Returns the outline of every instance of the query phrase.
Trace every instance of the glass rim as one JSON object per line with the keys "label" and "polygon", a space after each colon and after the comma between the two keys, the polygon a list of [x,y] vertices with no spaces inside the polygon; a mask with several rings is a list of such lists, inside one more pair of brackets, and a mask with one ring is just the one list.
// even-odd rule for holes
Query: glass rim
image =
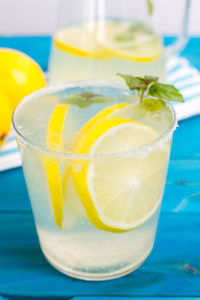
{"label": "glass rim", "polygon": [[65,90],[69,88],[79,87],[83,87],[87,85],[94,86],[111,87],[116,88],[120,88],[124,90],[130,91],[127,86],[118,80],[92,79],[86,80],[75,80],[48,86],[38,90],[23,98],[17,106],[14,111],[12,117],[12,125],[11,127],[14,134],[22,143],[26,144],[30,147],[46,155],[62,159],[83,159],[87,160],[93,158],[120,157],[136,157],[140,158],[144,157],[150,153],[154,150],[161,148],[166,142],[168,142],[177,126],[177,118],[176,113],[174,107],[170,103],[166,102],[166,105],[170,108],[173,118],[171,126],[154,140],[151,142],[141,146],[117,152],[110,153],[90,154],[77,154],[72,152],[60,151],[53,150],[49,149],[45,146],[38,145],[34,143],[21,133],[15,124],[15,116],[17,112],[23,104],[28,102],[38,97],[51,95]]}

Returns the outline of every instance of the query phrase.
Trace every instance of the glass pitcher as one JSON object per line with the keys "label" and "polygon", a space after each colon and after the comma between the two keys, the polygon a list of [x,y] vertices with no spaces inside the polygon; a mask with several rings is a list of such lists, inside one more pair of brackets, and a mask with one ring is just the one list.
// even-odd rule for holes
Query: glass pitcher
{"label": "glass pitcher", "polygon": [[[169,0],[163,0],[73,0],[73,2],[64,0],[59,0],[58,13],[56,30],[53,36],[50,60],[49,65],[49,79],[50,83],[64,82],[70,80],[94,79],[98,78],[107,79],[116,79],[116,73],[120,72],[126,74],[141,76],[148,75],[155,75],[159,77],[161,81],[165,81],[165,68],[167,56],[178,53],[185,45],[187,38],[187,30],[190,2],[190,0],[173,0],[173,9],[169,7]],[[172,19],[177,27],[177,41],[166,50],[164,49],[162,35],[163,26],[168,26]],[[172,12],[167,16],[167,9]],[[173,13],[177,8],[178,14]]]}

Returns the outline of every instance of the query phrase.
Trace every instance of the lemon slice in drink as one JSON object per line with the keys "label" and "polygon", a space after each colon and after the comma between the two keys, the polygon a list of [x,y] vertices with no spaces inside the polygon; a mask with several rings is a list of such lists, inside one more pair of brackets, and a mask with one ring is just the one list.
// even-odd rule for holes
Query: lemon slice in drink
{"label": "lemon slice in drink", "polygon": [[[75,186],[85,208],[89,219],[93,225],[99,229],[112,232],[122,232],[130,230],[139,226],[149,219],[156,211],[159,207],[162,196],[167,163],[169,151],[165,147],[161,149],[155,150],[145,157],[141,158],[111,156],[81,161],[76,163],[81,165],[81,169],[75,166],[73,169],[73,175]],[[76,147],[77,154],[89,154],[112,153],[134,148],[151,142],[157,138],[158,134],[152,129],[140,123],[126,119],[120,118],[113,118],[102,120],[82,137]]]}
{"label": "lemon slice in drink", "polygon": [[[107,107],[103,109],[99,112],[87,122],[84,125],[78,132],[75,137],[72,144],[72,151],[75,151],[76,146],[81,137],[88,132],[89,132],[89,130],[99,122],[107,118],[116,117],[117,115],[121,115],[123,116],[124,109],[131,105],[124,103],[119,103]],[[127,115],[127,111],[126,109],[125,112]],[[129,112],[130,110],[130,109],[128,110]]]}
{"label": "lemon slice in drink", "polygon": [[105,26],[103,33],[97,36],[98,42],[102,44],[110,54],[121,57],[122,58],[140,62],[147,62],[152,61],[156,59],[160,56],[162,48],[161,47],[161,41],[159,37],[149,28],[146,25],[137,23],[117,21],[106,21]]}
{"label": "lemon slice in drink", "polygon": [[103,48],[101,48],[95,40],[94,35],[94,34],[90,32],[86,26],[76,25],[78,26],[72,26],[59,30],[55,35],[54,40],[55,44],[59,49],[72,54],[80,56],[92,58],[103,59],[107,58],[109,55],[105,52]]}
{"label": "lemon slice in drink", "polygon": [[[71,148],[71,152],[76,152],[76,149],[77,145],[82,137],[87,133],[95,126],[100,122],[105,119],[115,117],[124,117],[129,118],[131,113],[130,113],[132,106],[131,104],[123,103],[119,103],[107,107],[103,109],[93,117],[87,122],[84,125],[77,133],[74,138],[72,144]],[[68,183],[71,172],[69,167],[68,166],[65,170],[63,178],[63,187],[65,194],[67,187]]]}
{"label": "lemon slice in drink", "polygon": [[[131,117],[131,113],[132,111],[133,105],[125,103],[119,103],[107,107],[103,109],[93,117],[86,123],[84,125],[78,132],[74,138],[72,145],[71,151],[76,153],[76,147],[79,142],[79,140],[95,126],[100,122],[105,119],[115,117],[121,116],[122,117]],[[72,181],[72,172],[71,167],[67,166],[64,172],[62,183],[63,187],[64,195],[64,200],[66,205],[71,212],[75,215],[82,218],[87,216],[86,215],[85,210],[81,201],[77,194]]]}
{"label": "lemon slice in drink", "polygon": [[[44,159],[43,161],[47,178],[51,199],[52,207],[56,223],[58,227],[62,228],[63,214],[63,195],[62,182],[59,165],[57,161],[53,159]],[[48,125],[47,134],[46,139],[47,137],[47,145],[51,150],[56,151],[62,151],[63,147],[63,132],[64,124],[66,113],[68,109],[68,105],[61,104],[56,106],[51,115],[51,117]]]}

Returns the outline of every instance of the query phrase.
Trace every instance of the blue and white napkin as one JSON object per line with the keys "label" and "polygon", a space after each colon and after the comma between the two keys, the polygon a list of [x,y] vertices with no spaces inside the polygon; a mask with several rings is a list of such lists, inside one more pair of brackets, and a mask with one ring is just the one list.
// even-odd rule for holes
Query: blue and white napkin
{"label": "blue and white napkin", "polygon": [[[167,68],[167,81],[172,84],[176,86],[182,93],[185,99],[185,103],[177,104],[176,103],[175,107],[179,121],[180,120],[194,116],[200,114],[200,73],[198,70],[191,66],[189,62],[185,59],[181,57],[173,57],[168,61]],[[21,166],[21,162],[15,139],[15,137],[11,134],[7,139],[0,152],[0,171],[1,171]]]}
{"label": "blue and white napkin", "polygon": [[176,86],[180,90],[183,95],[185,99],[185,103],[177,104],[175,106],[176,111],[178,120],[182,120],[200,114],[200,72],[196,68],[192,67],[188,61],[184,58],[180,57],[173,57],[168,61],[167,68],[167,81]]}

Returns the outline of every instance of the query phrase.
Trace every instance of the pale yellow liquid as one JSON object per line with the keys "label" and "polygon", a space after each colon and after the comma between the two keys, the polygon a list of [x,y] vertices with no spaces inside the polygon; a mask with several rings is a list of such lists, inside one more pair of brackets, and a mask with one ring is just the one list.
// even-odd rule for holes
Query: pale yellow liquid
{"label": "pale yellow liquid", "polygon": [[[109,57],[105,58],[94,58],[89,56],[87,57],[66,51],[56,45],[55,40],[56,34],[53,38],[49,66],[49,82],[52,84],[60,82],[64,82],[70,80],[97,79],[115,79],[118,72],[135,76],[153,75],[159,77],[161,81],[165,81],[165,71],[164,50],[162,46],[161,38],[157,36],[154,32],[151,32],[150,40],[142,42],[137,47],[142,45],[142,48],[147,48],[147,56],[148,54],[148,48],[153,40],[156,39],[160,40],[161,47],[159,50],[159,55],[155,59],[151,59],[146,61],[142,61],[145,57],[140,61],[133,58],[121,57],[116,53],[109,53]],[[80,44],[85,47],[84,32],[82,32],[83,37]],[[142,27],[138,33],[142,36],[144,35],[144,30]],[[98,39],[98,30],[94,35],[94,39]],[[106,31],[107,21],[104,21],[104,30]],[[70,45],[70,39],[62,42]],[[101,42],[98,41],[100,47],[104,47]],[[88,29],[87,23],[85,26],[86,30]],[[127,50],[135,49],[135,46]]]}
{"label": "pale yellow liquid", "polygon": [[[63,178],[66,167],[76,164],[77,172],[82,168],[85,160],[80,160],[79,166],[74,158],[63,158],[48,156],[48,154],[24,143],[19,140],[20,149],[26,181],[33,210],[37,229],[42,250],[47,258],[56,268],[65,273],[79,278],[95,280],[114,278],[127,273],[137,268],[147,258],[153,247],[160,207],[160,205],[151,218],[134,230],[122,233],[115,233],[103,231],[98,229],[89,221],[81,200],[78,195],[72,179],[70,176],[63,192],[63,203],[64,219],[62,225],[62,229],[56,226],[48,184],[43,162],[45,157],[59,164],[61,176]],[[15,120],[16,127],[20,128],[20,132],[36,145],[46,147],[46,135],[48,124],[52,111],[58,103],[60,97],[65,96],[61,94],[60,96],[55,95],[42,97],[26,103],[20,107],[16,113]],[[76,133],[82,126],[82,125],[99,111],[112,103],[92,105],[85,109],[81,109],[75,105],[71,105],[68,117],[65,123],[64,133],[68,146]],[[146,113],[137,102],[135,108],[130,115],[132,119],[137,120],[151,127],[161,134],[171,125],[172,117],[170,110],[163,109],[160,114],[152,112]],[[164,188],[170,149],[170,140],[159,149],[155,150],[148,155],[152,155],[152,168],[154,167],[155,157],[159,157],[160,153],[166,151],[166,160],[156,171],[161,179],[158,184],[157,196],[161,204],[162,197]],[[127,93],[119,89],[107,88],[101,88],[101,93],[109,95],[117,95],[113,99],[113,103],[122,102],[131,102],[131,97]],[[137,160],[142,165],[146,158],[134,158],[133,156],[132,160]],[[103,160],[97,160],[96,163],[103,163]],[[120,160],[128,159],[125,157]],[[110,161],[112,164],[112,157]]]}

